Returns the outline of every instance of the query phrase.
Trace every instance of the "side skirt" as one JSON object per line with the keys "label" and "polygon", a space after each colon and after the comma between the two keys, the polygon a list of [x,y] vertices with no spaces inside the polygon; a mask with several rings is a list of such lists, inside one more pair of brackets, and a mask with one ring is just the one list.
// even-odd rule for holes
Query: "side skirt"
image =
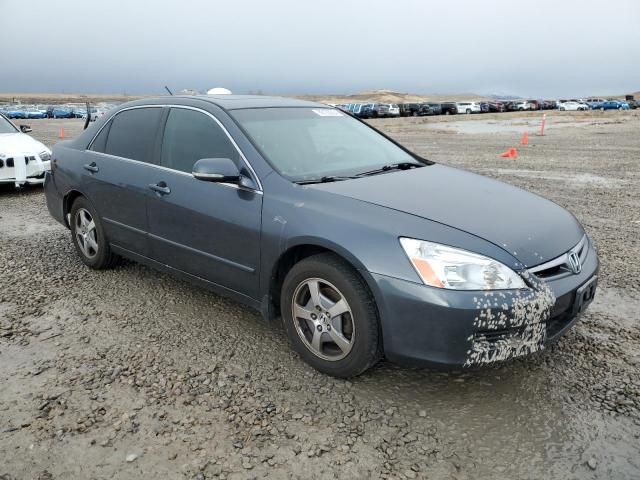
{"label": "side skirt", "polygon": [[157,270],[164,272],[181,279],[243,304],[261,312],[262,308],[261,302],[241,293],[236,291],[183,271],[161,263],[147,257],[110,243],[110,246],[114,253]]}

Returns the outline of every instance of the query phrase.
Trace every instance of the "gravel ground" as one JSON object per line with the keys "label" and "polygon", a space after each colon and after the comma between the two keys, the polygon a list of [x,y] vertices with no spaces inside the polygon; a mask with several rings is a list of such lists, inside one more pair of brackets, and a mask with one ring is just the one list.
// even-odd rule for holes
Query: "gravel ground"
{"label": "gravel ground", "polygon": [[[411,148],[436,161],[489,175],[548,197],[572,211],[595,239],[601,259],[600,289],[593,304],[576,327],[551,348],[532,357],[492,368],[450,373],[399,368],[385,362],[353,381],[336,380],[316,373],[290,351],[283,331],[248,308],[129,261],[108,272],[89,271],[74,255],[69,232],[49,217],[39,187],[17,193],[5,186],[0,193],[0,479],[263,478],[489,478],[636,479],[640,477],[640,333],[637,313],[640,296],[640,136],[640,116],[634,112],[551,114],[545,137],[532,135],[541,115],[510,114],[431,119],[378,120],[373,123]],[[33,136],[51,145],[63,127],[68,137],[81,131],[80,120],[32,120]],[[512,145],[520,150],[518,160],[502,159],[498,154]],[[519,146],[521,130],[529,128],[529,146]],[[464,201],[464,193],[452,189],[451,201]]]}

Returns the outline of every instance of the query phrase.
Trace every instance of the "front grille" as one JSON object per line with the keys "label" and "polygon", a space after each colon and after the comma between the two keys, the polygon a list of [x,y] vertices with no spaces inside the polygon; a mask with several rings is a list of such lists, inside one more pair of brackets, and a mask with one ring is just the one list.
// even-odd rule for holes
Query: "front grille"
{"label": "front grille", "polygon": [[[15,166],[14,162],[14,158],[7,158],[3,163],[0,159],[0,168],[1,168],[6,165],[8,167],[13,167]],[[35,156],[25,156],[24,159],[26,165],[30,164],[29,163],[29,162],[33,162],[37,159],[36,158]]]}
{"label": "front grille", "polygon": [[576,273],[571,267],[570,256],[575,253],[579,261],[579,267],[581,268],[585,261],[589,250],[589,242],[588,238],[585,234],[578,244],[573,248],[559,257],[539,265],[529,268],[529,272],[533,273],[538,277],[546,280],[553,279]]}

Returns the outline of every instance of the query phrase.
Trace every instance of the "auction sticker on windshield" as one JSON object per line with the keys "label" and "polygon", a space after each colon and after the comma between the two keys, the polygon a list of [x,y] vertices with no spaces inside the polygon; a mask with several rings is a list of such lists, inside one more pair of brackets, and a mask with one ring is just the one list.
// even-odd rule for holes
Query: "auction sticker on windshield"
{"label": "auction sticker on windshield", "polygon": [[313,109],[312,111],[315,113],[320,116],[329,117],[342,117],[343,115],[340,111],[332,109]]}

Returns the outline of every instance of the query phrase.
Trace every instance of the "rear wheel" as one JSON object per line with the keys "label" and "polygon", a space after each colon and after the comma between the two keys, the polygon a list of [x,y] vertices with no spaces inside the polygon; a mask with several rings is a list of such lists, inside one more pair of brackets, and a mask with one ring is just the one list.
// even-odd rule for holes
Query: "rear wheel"
{"label": "rear wheel", "polygon": [[283,321],[293,348],[314,368],[329,375],[345,378],[358,375],[376,363],[381,356],[378,314],[374,301],[365,283],[353,268],[334,254],[327,253],[312,256],[296,264],[286,276],[281,293],[281,308]]}
{"label": "rear wheel", "polygon": [[114,264],[116,257],[111,251],[103,230],[102,224],[95,210],[88,200],[81,196],[73,203],[70,214],[72,238],[76,251],[83,262],[92,269],[105,269],[110,267]]}

